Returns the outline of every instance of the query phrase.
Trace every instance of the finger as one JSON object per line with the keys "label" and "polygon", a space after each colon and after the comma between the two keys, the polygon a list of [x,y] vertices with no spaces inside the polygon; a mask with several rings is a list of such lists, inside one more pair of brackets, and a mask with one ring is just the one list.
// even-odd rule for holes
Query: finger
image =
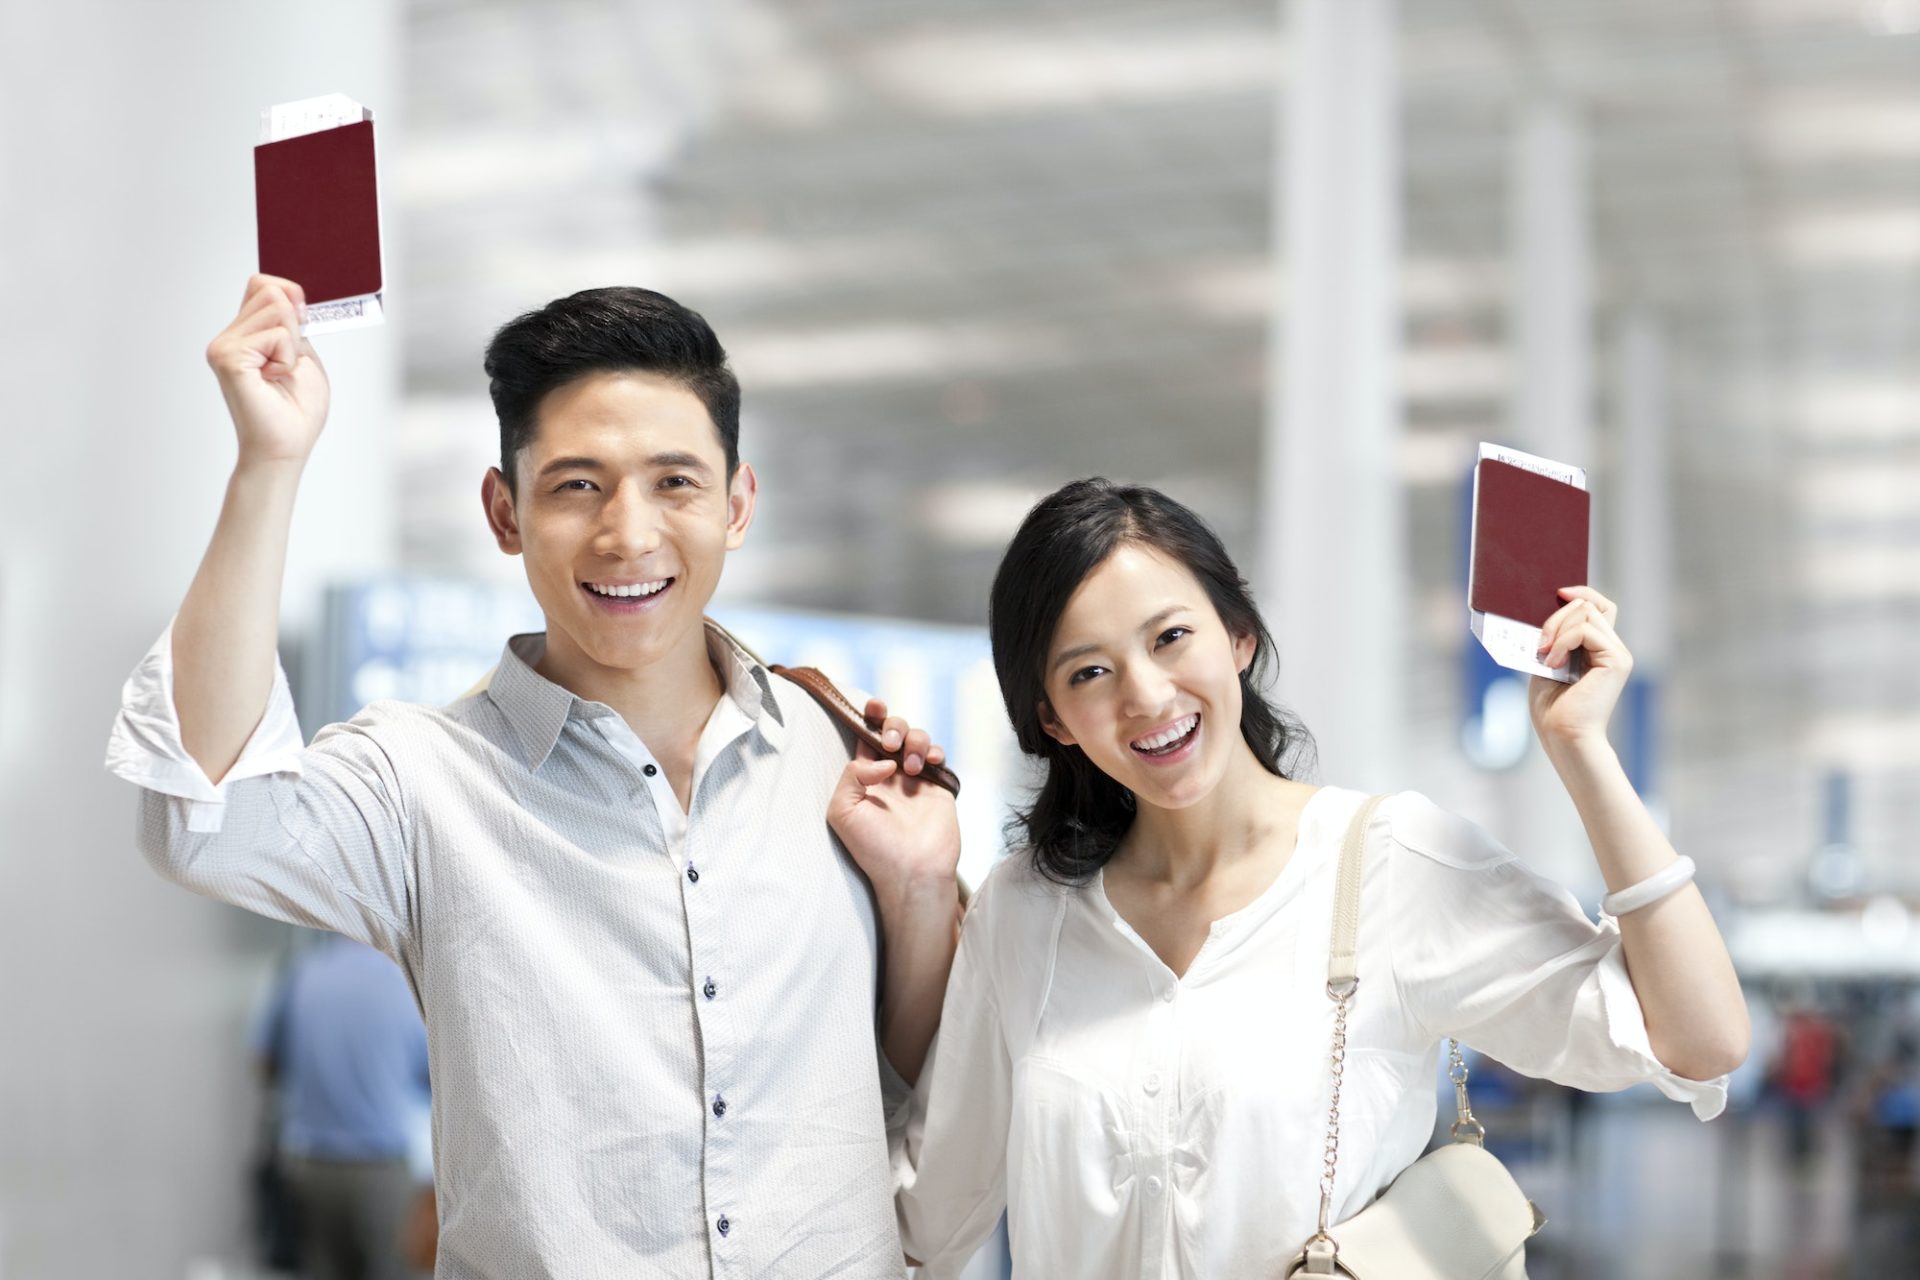
{"label": "finger", "polygon": [[[901,716],[884,716],[881,734],[883,744],[888,751],[898,751],[905,741],[910,728],[906,720]],[[869,703],[870,708],[880,701],[876,699]]]}
{"label": "finger", "polygon": [[869,788],[876,786],[894,774],[898,766],[893,759],[855,759],[849,762],[848,770],[858,784],[862,794]]}
{"label": "finger", "polygon": [[291,373],[297,361],[298,351],[294,332],[284,327],[276,327],[250,336],[246,348],[257,354],[262,361],[262,375],[271,379],[285,377]]}
{"label": "finger", "polygon": [[1611,623],[1617,615],[1618,608],[1615,603],[1590,586],[1581,585],[1559,588],[1559,594],[1570,599],[1578,599],[1586,601],[1597,609],[1601,616]]}
{"label": "finger", "polygon": [[935,743],[929,746],[925,756],[926,763],[930,765],[944,764],[946,757],[945,749],[939,744]]}
{"label": "finger", "polygon": [[305,319],[289,295],[277,288],[262,293],[250,310],[237,319],[231,328],[234,333],[242,335],[277,325],[297,331]]}
{"label": "finger", "polygon": [[291,295],[282,285],[272,278],[256,277],[258,284],[250,288],[236,317],[236,322],[253,318],[263,310],[271,308],[289,299]]}
{"label": "finger", "polygon": [[1555,639],[1568,627],[1578,622],[1592,607],[1583,600],[1574,600],[1564,605],[1552,613],[1541,629],[1541,638],[1538,650],[1543,653],[1550,649]]}
{"label": "finger", "polygon": [[904,765],[907,774],[918,774],[923,767],[931,742],[929,733],[924,729],[910,728],[906,734],[903,746],[905,754]]}

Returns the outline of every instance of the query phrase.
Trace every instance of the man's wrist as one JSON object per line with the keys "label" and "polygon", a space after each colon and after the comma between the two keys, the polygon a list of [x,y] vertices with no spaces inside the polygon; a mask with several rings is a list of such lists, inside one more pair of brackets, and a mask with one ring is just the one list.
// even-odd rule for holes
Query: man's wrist
{"label": "man's wrist", "polygon": [[289,457],[284,456],[270,457],[251,454],[243,450],[237,459],[232,474],[231,483],[237,485],[267,485],[272,486],[297,485],[307,461],[307,456]]}

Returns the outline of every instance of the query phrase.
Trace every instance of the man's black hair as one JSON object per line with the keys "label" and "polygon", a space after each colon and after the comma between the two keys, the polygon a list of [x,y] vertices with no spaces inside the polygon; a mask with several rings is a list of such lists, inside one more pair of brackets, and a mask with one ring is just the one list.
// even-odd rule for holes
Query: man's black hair
{"label": "man's black hair", "polygon": [[718,338],[702,316],[658,292],[636,287],[616,286],[580,291],[515,318],[497,331],[486,350],[485,368],[500,430],[501,469],[511,492],[515,483],[515,456],[533,440],[539,406],[547,394],[586,375],[602,372],[641,371],[675,379],[703,403],[721,439],[729,479],[738,465],[740,390]]}

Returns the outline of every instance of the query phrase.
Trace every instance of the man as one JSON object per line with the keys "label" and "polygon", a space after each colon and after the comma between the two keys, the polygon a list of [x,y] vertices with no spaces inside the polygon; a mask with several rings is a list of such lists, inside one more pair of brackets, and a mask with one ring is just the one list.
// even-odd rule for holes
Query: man
{"label": "man", "polygon": [[302,950],[289,966],[255,1031],[254,1048],[264,1076],[279,1089],[278,1154],[297,1212],[304,1275],[321,1280],[404,1280],[415,1273],[403,1253],[403,1228],[419,1196],[412,1159],[416,1119],[430,1098],[427,1035],[407,980],[390,959],[359,942],[332,935]]}
{"label": "man", "polygon": [[758,492],[753,470],[737,458],[739,391],[707,323],[669,299],[642,289],[590,289],[511,321],[486,354],[503,449],[481,492],[497,545],[522,559],[547,630],[510,639],[487,688],[440,710],[382,702],[302,747],[275,649],[281,569],[298,478],[327,416],[327,377],[300,328],[305,299],[292,281],[254,276],[237,317],[207,351],[238,433],[239,455],[209,550],[176,618],[127,683],[108,766],[141,786],[140,847],[160,873],[211,898],[369,942],[399,962],[423,1008],[432,1052],[441,1277],[900,1276],[885,1131],[931,1040],[953,948],[958,838],[949,795],[910,777],[942,753],[895,717],[884,732],[903,762],[861,760],[807,694],[770,674],[702,615],[728,553],[746,538]]}

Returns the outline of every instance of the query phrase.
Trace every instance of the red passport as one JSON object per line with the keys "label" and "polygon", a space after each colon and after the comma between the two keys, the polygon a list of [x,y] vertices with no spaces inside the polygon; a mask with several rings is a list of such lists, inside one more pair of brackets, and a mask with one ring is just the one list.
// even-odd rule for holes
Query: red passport
{"label": "red passport", "polygon": [[1557,594],[1559,588],[1587,583],[1591,495],[1589,491],[1493,458],[1479,460],[1469,599],[1470,608],[1538,627],[1567,601]]}
{"label": "red passport", "polygon": [[382,280],[373,121],[364,120],[255,146],[256,200],[260,271],[294,280],[303,287],[309,305],[380,293]]}

